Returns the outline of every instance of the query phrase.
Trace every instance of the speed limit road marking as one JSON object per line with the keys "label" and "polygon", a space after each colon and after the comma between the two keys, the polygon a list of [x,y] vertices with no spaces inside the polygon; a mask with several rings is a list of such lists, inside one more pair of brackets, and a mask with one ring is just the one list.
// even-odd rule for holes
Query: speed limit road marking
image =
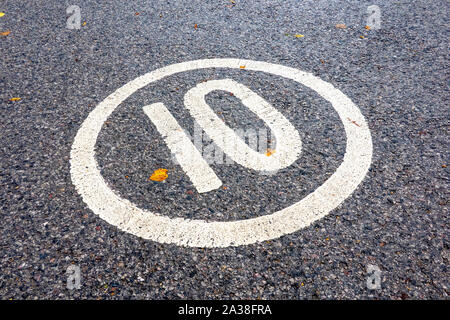
{"label": "speed limit road marking", "polygon": [[[201,83],[187,92],[185,96],[185,105],[197,122],[211,139],[233,160],[241,165],[255,170],[271,172],[287,167],[297,160],[301,150],[301,142],[299,134],[292,124],[278,111],[262,98],[245,86],[230,79],[212,80]],[[156,103],[143,108],[165,140],[178,162],[189,177],[199,193],[207,192],[218,188],[223,184],[209,166],[172,116],[162,103]],[[259,117],[271,128],[275,135],[277,143],[277,153],[269,157],[252,149],[230,128],[222,121],[206,103],[205,96],[215,90],[222,90],[232,92],[246,106]]]}
{"label": "speed limit road marking", "polygon": [[[109,223],[137,236],[154,241],[194,247],[221,247],[245,245],[272,239],[295,232],[328,214],[348,197],[357,187],[364,178],[371,164],[372,152],[372,144],[371,135],[367,124],[359,109],[347,96],[330,84],[309,73],[289,67],[258,61],[235,59],[205,59],[174,64],[155,70],[135,79],[118,89],[98,105],[88,116],[81,126],[75,137],[71,152],[71,178],[83,200],[91,210]],[[317,92],[321,97],[330,102],[342,121],[346,136],[346,151],[342,163],[330,178],[313,192],[298,202],[274,213],[249,219],[226,222],[172,218],[141,209],[126,199],[122,198],[109,188],[100,173],[95,157],[95,146],[98,135],[104,123],[115,109],[127,98],[138,90],[153,82],[174,74],[203,68],[227,68],[268,73],[295,81]],[[232,80],[226,79],[198,85],[185,95],[185,104],[191,114],[204,128],[207,134],[216,134],[216,142],[234,138],[232,130],[224,125],[217,125],[214,118],[201,116],[203,111],[208,112],[207,106],[203,104],[203,98],[206,93],[217,88],[237,93],[243,104],[267,123],[278,137],[291,137],[283,144],[282,151],[273,162],[263,162],[249,159],[250,151],[238,153],[228,149],[225,142],[221,147],[242,165],[259,170],[287,167],[297,159],[301,149],[301,143],[297,131],[284,116],[246,87]],[[175,136],[168,138],[174,132],[170,128],[180,130],[179,126],[161,102],[143,108],[162,135],[166,129],[165,142],[173,152],[183,141],[183,136]],[[204,164],[206,179],[195,178],[199,169],[191,167],[187,160],[185,166],[179,161],[184,170],[198,190],[204,192],[219,187],[221,182],[208,165]],[[159,116],[155,115],[156,111],[162,111]]]}

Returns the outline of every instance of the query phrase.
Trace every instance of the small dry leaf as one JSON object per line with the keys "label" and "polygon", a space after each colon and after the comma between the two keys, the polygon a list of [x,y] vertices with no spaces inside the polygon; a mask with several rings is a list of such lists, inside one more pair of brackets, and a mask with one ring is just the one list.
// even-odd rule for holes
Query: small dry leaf
{"label": "small dry leaf", "polygon": [[17,97],[15,97],[8,100],[13,101],[18,101],[22,99],[18,97]]}
{"label": "small dry leaf", "polygon": [[348,27],[344,24],[336,24],[335,27],[339,29],[345,29]]}
{"label": "small dry leaf", "polygon": [[168,178],[167,169],[160,169],[162,168],[155,170],[151,176],[150,176],[149,180],[156,181],[162,181]]}
{"label": "small dry leaf", "polygon": [[4,12],[0,12],[0,17],[2,17],[6,14]]}
{"label": "small dry leaf", "polygon": [[366,25],[365,28],[366,30],[370,30],[371,29],[370,26]]}
{"label": "small dry leaf", "polygon": [[267,149],[266,154],[266,156],[270,156],[275,153],[275,150],[269,149]]}
{"label": "small dry leaf", "polygon": [[197,29],[198,27],[198,25],[196,24],[194,24],[194,29]]}
{"label": "small dry leaf", "polygon": [[9,35],[11,32],[12,31],[8,30],[4,32],[1,32],[0,35],[5,36]]}
{"label": "small dry leaf", "polygon": [[135,12],[135,14],[136,16],[140,14],[139,12]]}
{"label": "small dry leaf", "polygon": [[361,35],[360,38],[362,39],[366,38],[365,37]]}
{"label": "small dry leaf", "polygon": [[349,118],[347,118],[348,121],[354,124],[359,127],[361,127],[357,122]]}
{"label": "small dry leaf", "polygon": [[83,22],[82,26],[86,26],[87,22],[85,22],[87,21]]}
{"label": "small dry leaf", "polygon": [[444,164],[443,163],[442,168],[447,168],[447,166],[448,165]]}
{"label": "small dry leaf", "polygon": [[240,66],[240,69],[245,69],[245,66]]}
{"label": "small dry leaf", "polygon": [[301,34],[300,34],[297,34],[293,35],[297,38],[301,38],[305,36]]}

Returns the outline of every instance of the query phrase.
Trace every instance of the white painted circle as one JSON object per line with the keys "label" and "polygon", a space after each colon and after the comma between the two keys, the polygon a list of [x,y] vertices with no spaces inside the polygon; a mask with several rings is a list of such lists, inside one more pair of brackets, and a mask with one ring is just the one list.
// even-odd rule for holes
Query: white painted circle
{"label": "white painted circle", "polygon": [[[118,89],[98,105],[88,116],[81,126],[75,137],[71,152],[71,178],[76,188],[89,208],[103,219],[122,230],[143,238],[159,242],[194,247],[223,247],[245,245],[276,238],[295,232],[328,214],[347,198],[357,187],[364,178],[371,164],[372,152],[372,143],[370,131],[364,118],[360,111],[347,96],[330,84],[309,73],[285,66],[258,61],[235,59],[204,59],[175,64],[155,70],[137,78]],[[228,68],[264,72],[294,80],[315,91],[323,98],[331,103],[343,123],[347,139],[346,150],[343,161],[334,174],[313,192],[298,202],[272,214],[249,219],[227,222],[209,222],[202,220],[191,220],[180,218],[171,218],[139,208],[129,201],[120,197],[108,187],[99,170],[95,158],[95,144],[99,133],[104,123],[114,110],[127,98],[136,91],[153,82],[174,74],[204,68]]]}

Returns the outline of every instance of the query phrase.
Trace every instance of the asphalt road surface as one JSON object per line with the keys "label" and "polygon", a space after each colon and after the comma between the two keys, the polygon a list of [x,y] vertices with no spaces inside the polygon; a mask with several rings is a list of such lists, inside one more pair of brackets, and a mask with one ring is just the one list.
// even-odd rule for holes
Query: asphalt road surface
{"label": "asphalt road surface", "polygon": [[[0,0],[1,59],[0,64],[0,299],[449,299],[448,148],[448,1],[324,1],[25,1]],[[250,137],[234,156],[240,161],[202,160],[223,151],[218,140],[205,133],[208,124],[249,132],[255,131],[268,148],[252,148]],[[191,146],[190,138],[200,127],[204,156],[182,162],[187,149],[172,156],[173,148]],[[210,115],[199,109],[201,94],[188,109],[191,90],[216,83],[226,85],[203,93]],[[267,109],[240,98],[238,85],[268,102]],[[265,163],[261,168],[245,162],[258,157]],[[276,170],[267,170],[278,160],[287,160]],[[234,84],[227,89],[226,82],[213,80],[233,79]],[[153,173],[163,168],[160,180]],[[260,132],[275,134],[262,139]]]}

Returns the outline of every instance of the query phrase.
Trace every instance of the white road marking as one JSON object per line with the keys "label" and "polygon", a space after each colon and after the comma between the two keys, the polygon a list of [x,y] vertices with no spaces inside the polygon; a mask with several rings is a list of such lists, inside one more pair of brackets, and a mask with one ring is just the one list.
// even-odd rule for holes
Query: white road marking
{"label": "white road marking", "polygon": [[[205,59],[174,64],[155,70],[137,78],[118,89],[98,105],[88,116],[81,126],[75,137],[71,152],[71,178],[76,188],[89,208],[103,219],[122,230],[143,238],[163,243],[170,243],[184,246],[201,247],[223,247],[245,245],[276,238],[298,231],[326,215],[344,201],[357,187],[364,178],[371,164],[372,152],[372,142],[369,128],[361,112],[346,95],[332,85],[311,74],[290,67],[258,61],[235,59]],[[338,114],[343,124],[347,139],[346,150],[343,161],[334,174],[313,192],[298,202],[275,213],[250,219],[228,222],[207,222],[203,220],[189,220],[181,218],[174,219],[141,209],[129,201],[120,197],[108,187],[100,173],[95,158],[95,143],[103,124],[117,107],[133,93],[151,83],[177,73],[204,68],[229,68],[268,73],[296,81],[315,91],[326,100],[330,102]],[[354,125],[348,118],[356,122],[359,126]]]}
{"label": "white road marking", "polygon": [[199,193],[207,192],[218,188],[223,184],[217,176],[185,133],[176,120],[162,103],[156,103],[142,108],[146,114],[154,124],[178,162],[188,176]]}
{"label": "white road marking", "polygon": [[[230,79],[225,79],[221,80],[212,80],[201,83],[187,92],[184,98],[184,102],[186,107],[197,122],[211,139],[234,161],[244,166],[255,170],[264,171],[273,171],[287,167],[297,160],[301,152],[301,142],[299,134],[292,124],[279,112],[261,97],[242,84]],[[226,125],[215,113],[208,105],[205,100],[205,96],[213,90],[221,90],[231,92],[248,108],[265,122],[271,129],[274,133],[277,141],[276,152],[269,157],[252,149],[236,134],[234,130]]]}
{"label": "white road marking", "polygon": [[[278,111],[262,98],[245,86],[230,79],[214,80],[201,83],[187,92],[184,99],[186,106],[196,121],[214,142],[234,161],[246,167],[256,170],[269,172],[284,168],[292,164],[298,157],[301,151],[301,142],[299,134],[292,124]],[[181,166],[199,193],[207,192],[218,188],[223,184],[215,174],[174,118],[161,102],[143,107],[144,111],[156,127]],[[268,157],[265,153],[265,149],[263,154],[251,149],[239,135],[219,118],[206,102],[205,97],[208,93],[215,90],[221,90],[232,92],[237,98],[241,99],[242,103],[263,120],[271,128],[275,135],[277,143],[277,153]],[[252,142],[256,143],[256,135]]]}

